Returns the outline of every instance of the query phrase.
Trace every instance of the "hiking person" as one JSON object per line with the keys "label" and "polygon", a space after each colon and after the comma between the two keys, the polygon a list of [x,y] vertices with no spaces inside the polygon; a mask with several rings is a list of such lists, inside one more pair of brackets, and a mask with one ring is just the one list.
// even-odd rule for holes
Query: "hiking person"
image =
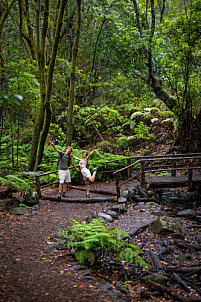
{"label": "hiking person", "polygon": [[86,197],[88,198],[90,197],[89,190],[89,186],[90,182],[94,182],[97,171],[99,167],[100,166],[98,166],[93,169],[93,173],[91,176],[91,173],[89,169],[88,168],[88,160],[91,155],[95,152],[100,150],[102,149],[96,149],[92,151],[88,154],[85,150],[82,156],[82,158],[79,158],[73,155],[72,156],[74,159],[79,160],[79,164],[80,170],[84,180],[86,187]]}
{"label": "hiking person", "polygon": [[69,183],[71,182],[71,178],[69,168],[71,164],[77,171],[79,171],[72,160],[70,155],[73,149],[71,146],[67,146],[65,152],[60,151],[56,146],[55,146],[53,141],[50,141],[50,145],[58,152],[60,156],[58,161],[59,179],[59,198],[63,197],[62,196],[66,197],[67,195],[67,183]]}

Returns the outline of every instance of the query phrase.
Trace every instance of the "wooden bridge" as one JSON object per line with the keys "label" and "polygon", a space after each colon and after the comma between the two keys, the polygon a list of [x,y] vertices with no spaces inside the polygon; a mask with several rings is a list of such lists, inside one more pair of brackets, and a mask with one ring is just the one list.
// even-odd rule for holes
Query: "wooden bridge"
{"label": "wooden bridge", "polygon": [[[183,187],[187,187],[190,192],[201,186],[201,176],[200,172],[201,168],[201,153],[192,153],[190,154],[184,154],[149,156],[140,156],[128,157],[126,166],[118,170],[114,171],[110,169],[105,171],[97,172],[102,174],[109,173],[113,173],[115,181],[116,192],[99,190],[92,190],[97,194],[105,195],[104,197],[82,198],[62,198],[61,201],[72,202],[88,202],[111,201],[115,201],[121,196],[121,188],[129,185],[137,179],[142,187],[145,187],[148,183],[151,188],[164,188]],[[52,171],[50,172],[36,175],[36,183],[38,195],[41,199],[58,200],[58,197],[54,196],[44,195],[42,192],[42,188],[52,185],[54,183],[43,185],[40,184],[40,177],[57,172],[59,171]],[[110,163],[120,161],[119,159],[105,162],[103,163],[110,167]],[[83,188],[72,186],[73,189],[84,190]]]}

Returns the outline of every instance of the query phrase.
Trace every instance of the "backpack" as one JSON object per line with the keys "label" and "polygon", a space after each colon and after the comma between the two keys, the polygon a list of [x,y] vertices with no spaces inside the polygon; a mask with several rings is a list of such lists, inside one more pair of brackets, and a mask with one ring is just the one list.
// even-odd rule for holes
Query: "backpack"
{"label": "backpack", "polygon": [[59,165],[60,159],[63,157],[64,153],[60,153],[60,155],[57,161],[57,165]]}

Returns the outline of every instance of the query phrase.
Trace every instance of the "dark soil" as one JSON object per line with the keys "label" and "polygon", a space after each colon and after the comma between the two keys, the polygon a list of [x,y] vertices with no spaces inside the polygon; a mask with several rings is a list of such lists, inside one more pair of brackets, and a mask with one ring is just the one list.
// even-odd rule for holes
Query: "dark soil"
{"label": "dark soil", "polygon": [[[148,301],[148,298],[143,293],[148,291],[147,286],[141,282],[140,275],[143,271],[133,266],[127,266],[122,263],[122,277],[118,276],[118,271],[114,275],[114,269],[110,276],[105,267],[104,275],[100,270],[97,275],[93,272],[97,280],[89,279],[79,274],[79,271],[73,269],[65,250],[50,249],[50,244],[58,229],[66,229],[73,224],[71,218],[83,223],[86,217],[93,211],[101,212],[104,208],[110,208],[110,203],[83,204],[78,203],[53,202],[41,200],[39,204],[39,210],[23,216],[13,216],[7,211],[0,212],[1,218],[1,227],[0,250],[1,254],[0,273],[0,301],[14,302],[15,301],[30,302],[34,301],[41,302],[50,302],[57,301],[61,302],[80,301],[123,301]],[[163,248],[171,245],[173,247],[175,243],[172,235],[160,236],[156,236],[146,227],[155,215],[147,211],[135,210],[132,203],[126,214],[122,215],[108,227],[117,226],[130,233],[140,230],[132,237],[131,241],[142,249],[145,254],[145,259],[153,271],[155,270],[154,265],[149,257],[147,252],[151,249],[155,254],[160,254]],[[201,262],[201,250],[190,248],[186,249],[174,249],[168,254],[163,256],[163,261],[162,263],[165,274],[169,273],[171,268],[177,268],[181,266],[200,266]],[[177,218],[183,228],[184,236],[184,242],[195,245],[197,244],[201,235],[200,230],[200,223],[195,222],[184,218]],[[197,290],[190,285],[190,293],[176,283],[172,281],[170,285],[172,290],[181,295],[199,298],[200,294]],[[131,285],[127,285],[127,294],[114,289],[115,280],[126,281],[132,281]],[[149,301],[178,301],[169,295],[161,295],[156,297],[152,295],[149,296]],[[113,277],[113,282],[109,282],[112,286],[113,292],[100,288],[101,281],[112,279]],[[68,195],[84,197],[84,191],[76,191],[71,189]],[[199,274],[194,275],[192,281],[197,284],[201,281]],[[46,189],[49,194],[55,194],[55,190]],[[106,184],[105,187],[111,186]]]}

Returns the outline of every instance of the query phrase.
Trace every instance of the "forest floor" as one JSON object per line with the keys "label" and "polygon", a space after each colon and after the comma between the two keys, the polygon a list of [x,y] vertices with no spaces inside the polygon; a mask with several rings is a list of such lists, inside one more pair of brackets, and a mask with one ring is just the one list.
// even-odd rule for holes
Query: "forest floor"
{"label": "forest floor", "polygon": [[[45,200],[40,200],[39,205],[39,210],[31,212],[27,215],[12,216],[8,211],[4,211],[0,212],[1,219],[0,222],[1,227],[0,248],[1,261],[0,262],[0,301],[3,302],[51,302],[56,301],[63,302],[80,301],[87,302],[100,301],[102,302],[117,301],[121,302],[126,301],[178,301],[170,295],[154,296],[150,295],[148,299],[140,293],[146,291],[146,285],[139,280],[136,276],[127,276],[136,280],[132,285],[127,284],[126,289],[127,292],[120,291],[115,289],[115,283],[110,282],[112,291],[105,288],[104,278],[99,278],[92,272],[96,279],[88,276],[81,275],[75,267],[75,262],[71,263],[64,250],[55,249],[49,248],[58,229],[67,229],[73,224],[72,218],[80,222],[84,222],[86,217],[93,211],[100,212],[112,205],[108,202],[92,203],[91,204],[56,202]],[[144,226],[151,221],[154,216],[149,212],[135,209],[131,205],[127,213],[123,214],[109,226],[117,226],[124,230],[129,232]],[[146,245],[145,250],[150,249],[155,252],[159,252],[162,246],[169,243],[173,244],[173,239],[171,236],[163,237],[157,236],[151,233],[146,226],[138,235],[134,236],[134,243],[142,247]],[[186,242],[189,242],[195,245],[200,235],[200,223],[193,228],[192,222],[183,218],[178,218],[183,230]],[[200,266],[201,258],[200,250],[185,250],[183,255],[183,251],[176,251],[178,261],[185,258],[184,265],[187,266],[193,263],[196,266]],[[173,253],[163,260],[163,266],[178,266],[173,259]],[[84,192],[70,189],[69,196],[77,196],[84,197]],[[186,293],[184,289],[173,283],[173,289],[181,294],[185,297]],[[191,287],[188,294],[192,298],[199,299],[200,295]],[[100,188],[112,187],[114,184],[99,184],[95,183],[94,186]],[[48,193],[55,194],[55,192],[46,189]],[[105,271],[105,280],[107,280],[107,275]]]}

